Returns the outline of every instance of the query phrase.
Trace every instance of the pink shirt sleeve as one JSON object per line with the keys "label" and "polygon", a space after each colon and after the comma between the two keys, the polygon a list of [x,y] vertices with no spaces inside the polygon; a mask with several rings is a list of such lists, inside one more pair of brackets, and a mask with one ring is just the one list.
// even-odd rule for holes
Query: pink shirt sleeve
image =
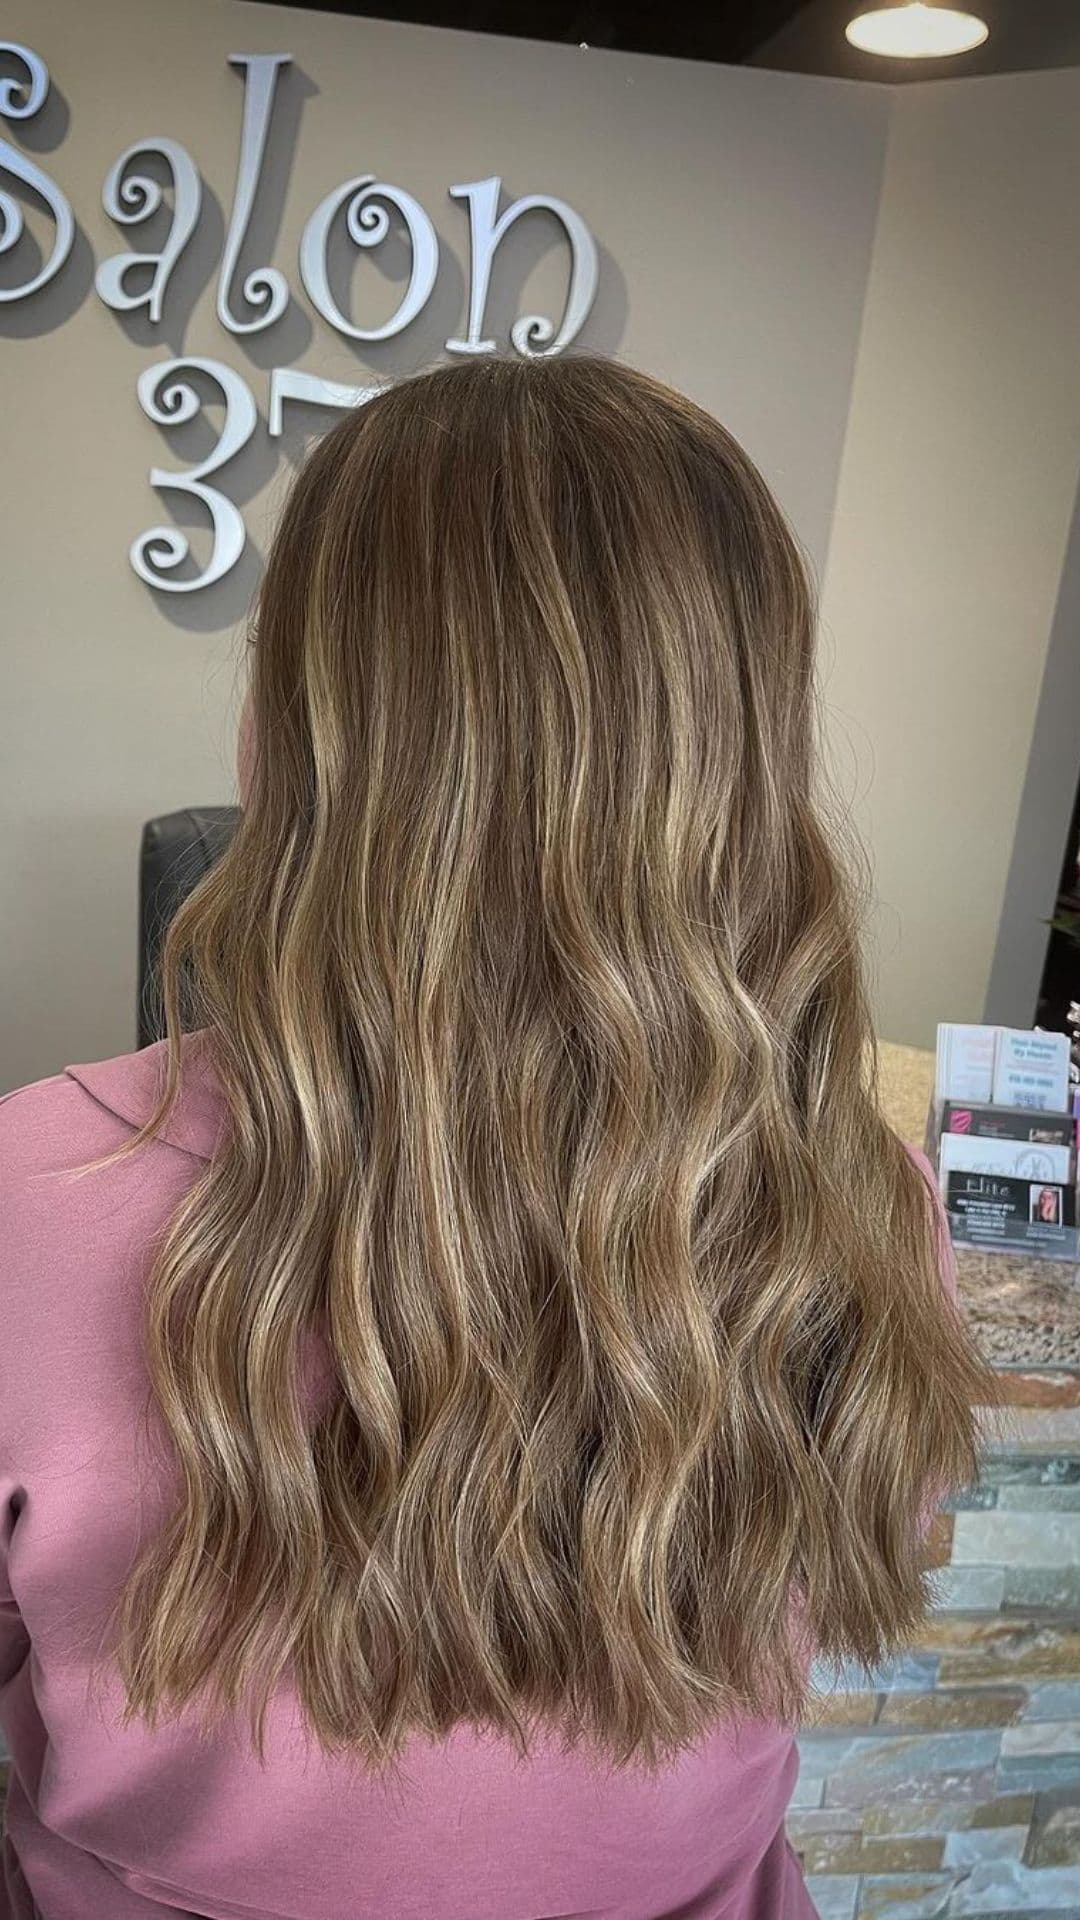
{"label": "pink shirt sleeve", "polygon": [[[13,1595],[8,1574],[8,1557],[21,1494],[8,1463],[6,1441],[0,1437],[0,1692],[26,1656],[28,1638]],[[6,1266],[10,1256],[7,1231],[7,1213],[3,1188],[0,1184],[0,1234]],[[13,1396],[11,1383],[0,1364],[0,1405],[10,1406]],[[0,1096],[0,1107],[15,1100],[20,1089]],[[5,1302],[5,1316],[10,1310],[11,1303]],[[4,1909],[0,1903],[0,1917]],[[0,1885],[0,1902],[3,1891]]]}

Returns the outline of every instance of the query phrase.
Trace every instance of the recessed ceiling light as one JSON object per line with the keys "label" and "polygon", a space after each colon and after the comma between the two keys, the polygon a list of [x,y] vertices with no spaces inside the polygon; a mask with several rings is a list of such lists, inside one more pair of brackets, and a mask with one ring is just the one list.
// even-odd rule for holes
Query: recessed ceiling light
{"label": "recessed ceiling light", "polygon": [[880,8],[857,15],[846,27],[846,37],[851,44],[865,52],[897,58],[921,58],[946,57],[966,52],[982,44],[987,39],[989,30],[985,22],[972,14],[944,7],[914,3]]}

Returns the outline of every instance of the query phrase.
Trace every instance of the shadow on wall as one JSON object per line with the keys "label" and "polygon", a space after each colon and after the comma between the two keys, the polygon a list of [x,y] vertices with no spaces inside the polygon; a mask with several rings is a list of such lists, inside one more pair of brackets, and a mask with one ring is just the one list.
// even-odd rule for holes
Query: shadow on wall
{"label": "shadow on wall", "polygon": [[[271,370],[288,368],[308,353],[315,335],[312,320],[292,287],[279,319],[258,332],[227,332],[216,320],[217,343],[188,348],[192,319],[221,265],[228,223],[221,204],[203,181],[199,220],[173,271],[159,323],[142,306],[118,312],[95,300],[102,323],[118,326],[135,348],[159,350],[133,370],[178,363],[156,392],[160,449],[153,448],[147,465],[176,476],[176,485],[159,484],[160,513],[149,486],[146,523],[128,532],[129,544],[160,525],[164,537],[145,557],[170,585],[145,585],[163,617],[179,628],[204,634],[226,630],[244,618],[262,570],[264,556],[235,516],[269,488],[272,518],[307,447],[339,417],[339,408],[310,404],[285,406],[271,432]],[[468,245],[466,210],[454,206],[450,234],[438,227],[439,271],[431,296],[405,333],[383,341],[358,341],[323,328],[328,347],[318,375],[347,387],[374,387],[430,367],[467,325],[468,287],[454,246]],[[305,103],[319,88],[294,62],[279,71],[273,110],[273,138],[268,142],[230,300],[239,321],[256,317],[243,292],[246,273],[273,263]],[[400,304],[413,268],[408,227],[391,206],[388,231],[378,245],[359,253],[340,213],[328,237],[326,269],[330,292],[342,312],[375,327],[386,324]],[[549,217],[521,219],[501,239],[484,318],[485,337],[508,343],[514,320],[533,305],[526,293],[536,271],[556,280],[567,242],[558,221]],[[95,260],[88,238],[77,223],[71,254],[54,280],[23,301],[0,302],[0,332],[12,338],[30,338],[61,327],[94,291]],[[599,282],[582,347],[612,355],[621,343],[627,319],[626,282],[613,258],[599,245]],[[170,233],[170,173],[162,156],[139,152],[138,173],[164,190],[160,207],[138,222],[138,250],[148,256],[148,266],[131,269],[125,283],[134,292]],[[38,114],[10,125],[20,143],[37,153],[61,145],[71,120],[68,103],[54,82]],[[216,494],[242,543],[234,564],[205,587],[184,586],[207,571]],[[43,255],[28,225],[23,228],[14,271],[10,252],[0,266],[0,287],[24,284],[41,267]],[[219,467],[215,464],[231,410],[254,425]],[[231,399],[211,372],[189,365],[188,355],[217,362],[223,350],[230,375]],[[4,188],[30,212],[37,208],[33,192],[5,176]],[[160,563],[167,546],[174,550],[166,570]]]}

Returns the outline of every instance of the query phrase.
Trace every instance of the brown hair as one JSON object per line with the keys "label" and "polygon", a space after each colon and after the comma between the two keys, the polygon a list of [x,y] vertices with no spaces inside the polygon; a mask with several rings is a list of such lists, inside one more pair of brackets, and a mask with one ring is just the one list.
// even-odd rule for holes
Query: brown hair
{"label": "brown hair", "polygon": [[[347,417],[313,451],[287,503],[259,599],[251,678],[256,753],[243,821],[226,856],[176,915],[164,952],[170,1071],[164,1103],[132,1147],[160,1128],[180,1087],[183,1022],[204,1028],[230,1115],[224,1144],[172,1219],[149,1281],[149,1354],[155,1396],[182,1471],[182,1498],[122,1596],[118,1648],[131,1713],[153,1718],[199,1699],[249,1711],[258,1744],[271,1691],[288,1674],[320,1743],[379,1767],[413,1734],[486,1723],[527,1749],[530,1726],[549,1723],[620,1761],[660,1762],[729,1714],[795,1715],[806,1697],[796,1617],[824,1654],[873,1663],[911,1632],[927,1606],[919,1514],[928,1491],[974,1474],[972,1402],[988,1379],[941,1285],[933,1198],[878,1109],[853,888],[823,822],[815,764],[814,609],[804,563],[767,486],[732,437],[688,400],[624,366],[572,359],[478,361],[401,383]],[[315,1336],[329,1360],[333,1391],[314,1413],[303,1397],[302,1351]]]}

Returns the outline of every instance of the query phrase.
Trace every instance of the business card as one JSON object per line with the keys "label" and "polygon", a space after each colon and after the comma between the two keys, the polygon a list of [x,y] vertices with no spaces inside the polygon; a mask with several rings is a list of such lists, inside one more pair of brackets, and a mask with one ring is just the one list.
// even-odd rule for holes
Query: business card
{"label": "business card", "polygon": [[1069,1182],[1071,1173],[1071,1152],[1070,1147],[997,1137],[947,1132],[942,1134],[939,1149],[939,1169],[943,1182],[953,1171],[996,1174],[1029,1182],[1040,1181],[1064,1185]]}
{"label": "business card", "polygon": [[941,1023],[937,1027],[936,1092],[938,1098],[987,1103],[992,1098],[998,1029],[994,1026],[951,1023]]}
{"label": "business card", "polygon": [[1001,1028],[998,1035],[992,1083],[992,1102],[998,1105],[1063,1112],[1068,1109],[1070,1043],[1068,1034],[1061,1033]]}
{"label": "business card", "polygon": [[982,1138],[996,1138],[1070,1147],[1074,1144],[1076,1120],[1070,1115],[1025,1108],[1012,1108],[950,1100],[945,1102],[942,1117],[942,1131]]}
{"label": "business card", "polygon": [[976,1244],[1005,1244],[1030,1247],[1034,1251],[1069,1259],[1076,1259],[1075,1192],[1071,1185],[1037,1180],[1032,1181],[990,1173],[955,1171],[946,1176],[945,1202],[954,1239]]}

